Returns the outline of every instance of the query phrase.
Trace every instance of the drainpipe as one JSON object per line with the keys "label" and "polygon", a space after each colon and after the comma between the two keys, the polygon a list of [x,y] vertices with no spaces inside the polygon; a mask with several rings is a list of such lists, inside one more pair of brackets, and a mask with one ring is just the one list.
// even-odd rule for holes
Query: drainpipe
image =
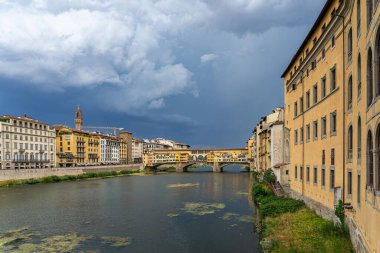
{"label": "drainpipe", "polygon": [[305,180],[305,176],[304,178],[305,172],[304,174],[305,168],[305,162],[304,164],[305,156],[305,144],[306,140],[305,135],[304,112],[305,114],[304,101],[304,80],[303,75],[304,73],[301,69],[301,73],[302,95],[302,105],[300,105],[302,109],[302,130],[303,128],[302,135],[302,170],[300,174],[300,178],[302,175],[302,196],[304,196]]}
{"label": "drainpipe", "polygon": [[343,159],[342,170],[343,176],[342,195],[342,202],[345,203],[345,170],[346,164],[345,165],[346,160],[345,158],[346,150],[345,141],[346,143],[345,134],[346,127],[345,124],[346,107],[345,94],[345,16],[335,13],[334,15],[342,19],[343,27],[342,35],[343,37],[343,121],[342,119],[343,125]]}

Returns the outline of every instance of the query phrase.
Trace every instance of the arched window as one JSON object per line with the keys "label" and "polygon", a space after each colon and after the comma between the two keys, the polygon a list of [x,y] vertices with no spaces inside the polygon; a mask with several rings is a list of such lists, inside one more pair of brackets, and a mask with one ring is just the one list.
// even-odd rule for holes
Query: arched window
{"label": "arched window", "polygon": [[361,78],[362,80],[361,75],[361,55],[359,52],[358,59],[357,69],[358,85],[358,98],[361,94],[361,82],[362,84]]}
{"label": "arched window", "polygon": [[372,20],[373,14],[373,3],[372,1],[374,0],[367,0],[367,29],[370,25]]}
{"label": "arched window", "polygon": [[379,27],[376,38],[376,49],[375,66],[375,73],[376,79],[375,77],[376,83],[376,96],[379,96],[380,94],[380,61],[379,63],[380,57],[380,27]]}
{"label": "arched window", "polygon": [[376,168],[375,166],[376,172],[376,185],[378,192],[380,189],[380,158],[379,154],[380,150],[380,124],[377,128],[376,135],[376,148],[377,153]]}
{"label": "arched window", "polygon": [[361,161],[361,119],[359,116],[358,120],[357,133],[357,151],[358,163],[362,162]]}
{"label": "arched window", "polygon": [[369,131],[367,137],[367,186],[373,187],[373,181],[374,177],[373,172],[373,144],[372,135],[371,131]]}
{"label": "arched window", "polygon": [[348,130],[348,142],[347,144],[348,148],[347,158],[350,162],[352,160],[353,152],[353,130],[351,125]]}
{"label": "arched window", "polygon": [[351,61],[352,57],[353,40],[352,35],[352,29],[351,27],[348,33],[348,61]]}
{"label": "arched window", "polygon": [[361,0],[357,0],[357,36],[361,35],[360,34],[361,24],[361,3],[360,5]]}
{"label": "arched window", "polygon": [[347,89],[348,87],[347,96],[347,104],[348,110],[352,109],[353,96],[352,92],[353,94],[352,85],[352,76],[350,76],[348,81],[348,85]]}
{"label": "arched window", "polygon": [[372,57],[372,51],[370,47],[368,51],[367,62],[367,106],[369,106],[372,104],[373,98],[373,76]]}

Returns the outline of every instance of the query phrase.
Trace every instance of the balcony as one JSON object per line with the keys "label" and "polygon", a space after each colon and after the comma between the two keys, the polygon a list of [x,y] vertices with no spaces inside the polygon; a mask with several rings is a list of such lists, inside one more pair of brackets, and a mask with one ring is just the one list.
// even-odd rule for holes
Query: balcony
{"label": "balcony", "polygon": [[14,163],[50,163],[50,160],[48,159],[15,159],[11,161]]}

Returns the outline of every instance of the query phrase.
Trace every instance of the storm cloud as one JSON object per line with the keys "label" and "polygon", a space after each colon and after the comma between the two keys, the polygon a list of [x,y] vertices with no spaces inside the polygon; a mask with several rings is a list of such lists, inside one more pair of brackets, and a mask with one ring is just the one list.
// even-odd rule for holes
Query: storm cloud
{"label": "storm cloud", "polygon": [[[25,107],[31,101],[21,93],[26,89],[32,89],[42,102],[63,103],[70,107],[80,104],[87,108],[89,113],[93,111],[101,112],[91,120],[103,122],[102,114],[112,114],[125,120],[111,120],[113,124],[128,124],[136,132],[147,137],[161,135],[186,141],[192,144],[220,146],[241,145],[259,116],[268,112],[271,108],[282,104],[282,83],[279,77],[286,63],[294,52],[322,6],[322,1],[304,0],[210,0],[181,1],[177,0],[110,0],[106,1],[94,0],[59,1],[37,0],[32,1],[24,0],[12,1],[0,0],[0,72],[2,93],[19,92],[18,98],[25,102]],[[13,108],[7,107],[3,112],[20,113],[21,105]],[[166,127],[156,127],[159,121],[168,123]],[[56,96],[58,100],[48,101],[45,96]],[[0,104],[12,105],[6,98]],[[273,95],[273,88],[278,89],[278,94]],[[46,120],[57,121],[55,117]],[[74,90],[76,95],[70,97]]]}

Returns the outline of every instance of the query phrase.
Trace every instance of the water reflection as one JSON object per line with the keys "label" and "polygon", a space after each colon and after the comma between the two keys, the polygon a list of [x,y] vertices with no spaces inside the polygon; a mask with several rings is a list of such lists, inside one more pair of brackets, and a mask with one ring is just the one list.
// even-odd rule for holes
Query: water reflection
{"label": "water reflection", "polygon": [[[197,169],[193,172],[141,177],[127,177],[88,181],[28,186],[0,190],[0,227],[3,232],[0,242],[0,252],[15,250],[21,246],[25,249],[41,249],[42,245],[53,250],[53,246],[63,246],[69,243],[74,246],[70,252],[86,252],[96,250],[100,252],[253,252],[259,252],[258,241],[252,219],[251,199],[248,194],[250,186],[250,176],[246,173],[239,173],[240,168],[226,168],[229,173],[201,173],[202,169]],[[11,238],[5,239],[5,231],[25,226],[24,230],[18,231],[20,238],[15,239],[15,234],[8,234]],[[185,187],[166,187],[169,185],[188,185]]]}

